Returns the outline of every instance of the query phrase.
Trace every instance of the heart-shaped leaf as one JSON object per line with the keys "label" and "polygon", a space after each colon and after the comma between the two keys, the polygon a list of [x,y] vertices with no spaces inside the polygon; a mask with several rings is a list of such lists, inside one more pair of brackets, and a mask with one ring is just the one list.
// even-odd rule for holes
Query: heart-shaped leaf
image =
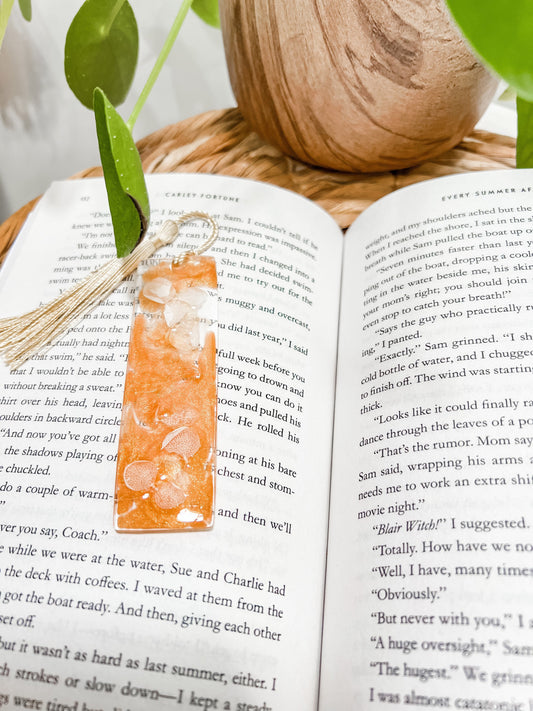
{"label": "heart-shaped leaf", "polygon": [[31,21],[32,17],[32,9],[31,0],[19,0],[19,7],[23,16],[26,21]]}
{"label": "heart-shaped leaf", "polygon": [[66,37],[64,65],[67,82],[75,95],[86,107],[92,108],[93,94],[96,87],[102,88],[112,105],[119,105],[125,100],[133,79],[137,62],[138,50],[138,29],[134,14],[128,2],[118,3],[111,0],[86,0],[72,21]]}
{"label": "heart-shaped leaf", "polygon": [[147,228],[149,219],[149,201],[140,157],[130,131],[121,117],[102,91],[97,88],[94,93],[94,109],[99,147],[114,232],[117,256],[122,257],[130,253],[139,241]]}
{"label": "heart-shaped leaf", "polygon": [[500,0],[447,0],[448,6],[454,18],[475,51],[487,65],[493,69],[524,98],[533,101],[533,54],[532,49],[533,27],[533,14],[530,0],[513,0],[507,3]]}
{"label": "heart-shaped leaf", "polygon": [[220,24],[219,7],[218,0],[193,0],[191,8],[204,22],[214,27],[219,28]]}

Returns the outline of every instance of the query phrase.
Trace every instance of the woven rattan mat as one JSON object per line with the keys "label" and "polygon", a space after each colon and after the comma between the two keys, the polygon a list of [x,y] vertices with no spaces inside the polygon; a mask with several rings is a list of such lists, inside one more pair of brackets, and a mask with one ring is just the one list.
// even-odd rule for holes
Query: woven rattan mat
{"label": "woven rattan mat", "polygon": [[[370,204],[379,198],[401,187],[434,177],[456,173],[492,169],[513,168],[515,160],[515,139],[483,131],[474,131],[455,148],[430,161],[413,168],[383,173],[342,173],[314,168],[288,157],[264,142],[249,129],[238,109],[228,109],[205,113],[158,130],[138,142],[145,172],[186,172],[223,174],[249,178],[272,183],[295,191],[317,202],[333,216],[341,227],[346,228]],[[26,217],[39,198],[35,198],[15,213],[0,226],[0,263],[17,235]],[[102,174],[100,168],[92,168],[77,174],[73,178],[90,177]]]}

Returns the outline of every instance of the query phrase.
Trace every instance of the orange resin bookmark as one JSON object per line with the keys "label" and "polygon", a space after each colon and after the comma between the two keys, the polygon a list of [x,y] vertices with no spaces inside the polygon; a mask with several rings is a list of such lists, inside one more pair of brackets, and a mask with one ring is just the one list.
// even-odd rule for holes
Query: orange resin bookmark
{"label": "orange resin bookmark", "polygon": [[187,254],[181,264],[163,262],[144,272],[131,336],[123,406],[116,479],[115,506],[115,529],[121,531],[193,530],[210,528],[213,524],[214,510],[216,437],[216,350],[215,333],[217,297],[217,280],[214,258]]}

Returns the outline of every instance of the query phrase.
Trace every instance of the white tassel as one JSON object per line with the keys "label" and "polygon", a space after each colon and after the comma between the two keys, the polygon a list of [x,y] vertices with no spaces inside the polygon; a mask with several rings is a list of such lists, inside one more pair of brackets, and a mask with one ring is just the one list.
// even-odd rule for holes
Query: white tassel
{"label": "white tassel", "polygon": [[208,215],[201,212],[191,212],[182,216],[175,221],[166,221],[159,232],[155,235],[145,237],[127,257],[112,259],[52,302],[41,306],[24,315],[0,319],[0,355],[6,364],[13,370],[22,365],[25,361],[56,341],[88,312],[103,300],[146,259],[162,246],[170,244],[176,237],[182,224],[198,218],[209,223],[212,229],[211,235],[200,249],[182,253],[175,261],[180,262],[189,254],[199,254],[206,250],[216,239],[218,232],[218,224]]}

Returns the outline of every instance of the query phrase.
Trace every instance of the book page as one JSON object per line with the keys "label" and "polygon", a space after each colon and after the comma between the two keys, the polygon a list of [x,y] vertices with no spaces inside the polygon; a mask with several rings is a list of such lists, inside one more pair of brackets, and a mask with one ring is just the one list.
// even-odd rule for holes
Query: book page
{"label": "book page", "polygon": [[[333,220],[313,204],[287,191],[251,181],[200,175],[149,175],[153,228],[192,209],[208,212],[220,222],[220,238],[209,252],[218,260],[219,288],[217,491],[215,527],[208,532],[119,534],[112,529],[116,457],[135,280],[125,281],[105,302],[72,328],[60,343],[11,374],[3,367],[0,377],[0,708],[81,709],[193,708],[269,711],[316,707],[324,579],[342,238]],[[0,277],[2,316],[24,312],[52,298],[112,256],[114,249],[102,180],[87,180],[54,184],[38,206],[31,227],[9,257]],[[174,257],[185,248],[201,246],[209,231],[198,221],[181,228],[185,236],[155,258]]]}
{"label": "book page", "polygon": [[424,183],[398,192],[376,203],[355,223],[347,237],[344,267],[332,499],[326,594],[325,634],[320,708],[409,708],[418,707],[528,711],[533,703],[532,647],[533,403],[533,174],[525,170],[463,175]]}

